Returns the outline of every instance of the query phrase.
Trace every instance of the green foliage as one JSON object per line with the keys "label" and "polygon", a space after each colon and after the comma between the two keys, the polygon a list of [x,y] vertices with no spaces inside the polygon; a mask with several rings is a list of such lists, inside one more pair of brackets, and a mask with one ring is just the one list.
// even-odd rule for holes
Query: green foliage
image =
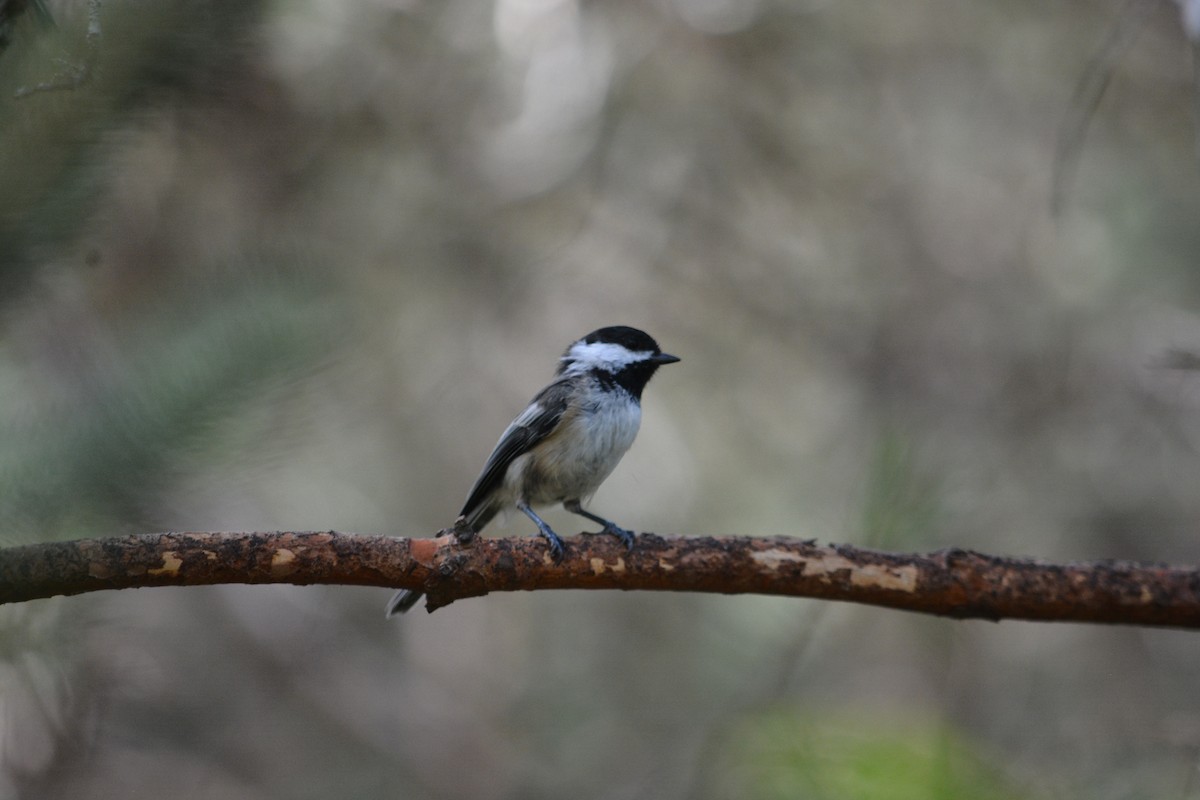
{"label": "green foliage", "polygon": [[92,344],[78,347],[56,375],[47,375],[48,364],[27,364],[10,348],[0,348],[0,442],[0,514],[8,540],[26,541],[94,535],[115,523],[128,527],[145,519],[144,511],[175,474],[171,466],[206,450],[222,422],[245,413],[247,407],[320,363],[322,357],[340,341],[346,327],[320,282],[292,274],[289,281],[264,279],[262,264],[245,264],[242,279],[205,288],[191,284],[163,297],[161,302],[102,334],[112,348]]}
{"label": "green foliage", "polygon": [[[86,41],[85,3],[76,4],[74,15],[58,19],[59,25],[36,36],[27,30],[0,54],[0,181],[6,189],[0,196],[0,298],[8,298],[25,288],[37,262],[68,243],[82,231],[108,178],[104,161],[125,128],[138,125],[151,103],[160,109],[186,97],[219,91],[244,52],[247,33],[258,19],[259,3],[169,1],[150,4],[104,4],[102,15],[102,34],[94,49]],[[77,88],[18,95],[21,90],[57,81],[70,71],[86,72],[87,78]]]}
{"label": "green foliage", "polygon": [[942,723],[869,719],[818,719],[779,712],[748,719],[737,733],[734,770],[743,783],[738,796],[759,800],[935,800],[1015,800],[1031,796],[1013,788],[962,733]]}

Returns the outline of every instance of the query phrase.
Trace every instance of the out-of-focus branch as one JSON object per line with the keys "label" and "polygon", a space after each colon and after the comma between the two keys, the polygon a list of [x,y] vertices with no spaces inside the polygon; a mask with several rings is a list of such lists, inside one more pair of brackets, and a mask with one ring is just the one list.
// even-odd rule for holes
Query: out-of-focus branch
{"label": "out-of-focus branch", "polygon": [[[18,98],[24,98],[37,93],[77,89],[92,79],[94,75],[102,32],[100,12],[102,0],[88,0],[88,23],[86,33],[87,50],[83,60],[78,62],[60,60],[61,71],[52,79],[32,86],[19,87],[14,94]],[[34,5],[45,8],[39,0]]]}
{"label": "out-of-focus branch", "polygon": [[1056,216],[1062,211],[1066,192],[1075,174],[1087,130],[1107,89],[1119,61],[1134,42],[1141,31],[1145,20],[1156,5],[1156,0],[1126,0],[1106,39],[1090,61],[1078,84],[1067,115],[1058,134],[1052,173],[1051,210]]}
{"label": "out-of-focus branch", "polygon": [[321,532],[204,533],[166,533],[20,546],[0,550],[0,604],[107,589],[233,583],[349,584],[424,590],[429,610],[494,591],[554,589],[615,589],[781,595],[848,601],[959,618],[1067,621],[1200,628],[1200,569],[1114,561],[1056,564],[951,549],[928,554],[896,554],[845,546],[819,546],[811,541],[782,537],[759,538],[663,537],[643,533],[631,553],[611,537],[580,537],[568,540],[565,559],[554,565],[541,539],[479,539],[462,546],[452,534],[424,540]]}

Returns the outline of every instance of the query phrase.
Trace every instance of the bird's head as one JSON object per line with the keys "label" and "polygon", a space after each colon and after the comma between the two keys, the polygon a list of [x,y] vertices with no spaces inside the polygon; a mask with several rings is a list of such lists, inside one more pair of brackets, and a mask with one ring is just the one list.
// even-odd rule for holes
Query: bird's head
{"label": "bird's head", "polygon": [[629,326],[610,326],[593,331],[570,345],[560,359],[558,374],[570,374],[591,373],[603,382],[620,386],[639,399],[642,389],[659,366],[680,361],[678,357],[662,352],[656,341],[643,331]]}

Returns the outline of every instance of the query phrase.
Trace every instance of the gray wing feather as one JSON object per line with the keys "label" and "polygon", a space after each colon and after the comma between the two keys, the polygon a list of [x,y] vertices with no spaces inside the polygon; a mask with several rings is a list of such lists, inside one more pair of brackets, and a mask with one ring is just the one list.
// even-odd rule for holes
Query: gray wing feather
{"label": "gray wing feather", "polygon": [[488,508],[490,496],[501,484],[509,467],[515,459],[527,452],[553,432],[561,420],[569,405],[571,378],[564,377],[551,383],[535,396],[528,407],[505,430],[476,481],[460,513],[474,524],[477,519],[480,525],[484,524],[500,509]]}

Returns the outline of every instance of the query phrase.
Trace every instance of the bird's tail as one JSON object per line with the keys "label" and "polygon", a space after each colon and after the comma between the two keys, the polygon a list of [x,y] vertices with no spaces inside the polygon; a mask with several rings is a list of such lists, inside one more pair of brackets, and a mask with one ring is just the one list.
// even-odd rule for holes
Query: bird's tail
{"label": "bird's tail", "polygon": [[500,505],[494,502],[484,502],[473,508],[464,508],[460,513],[460,519],[456,526],[460,525],[464,519],[470,531],[478,533],[494,518],[501,509]]}
{"label": "bird's tail", "polygon": [[406,612],[414,606],[423,596],[423,592],[405,589],[397,592],[389,601],[386,607],[385,616],[390,617],[397,614],[401,614]]}

